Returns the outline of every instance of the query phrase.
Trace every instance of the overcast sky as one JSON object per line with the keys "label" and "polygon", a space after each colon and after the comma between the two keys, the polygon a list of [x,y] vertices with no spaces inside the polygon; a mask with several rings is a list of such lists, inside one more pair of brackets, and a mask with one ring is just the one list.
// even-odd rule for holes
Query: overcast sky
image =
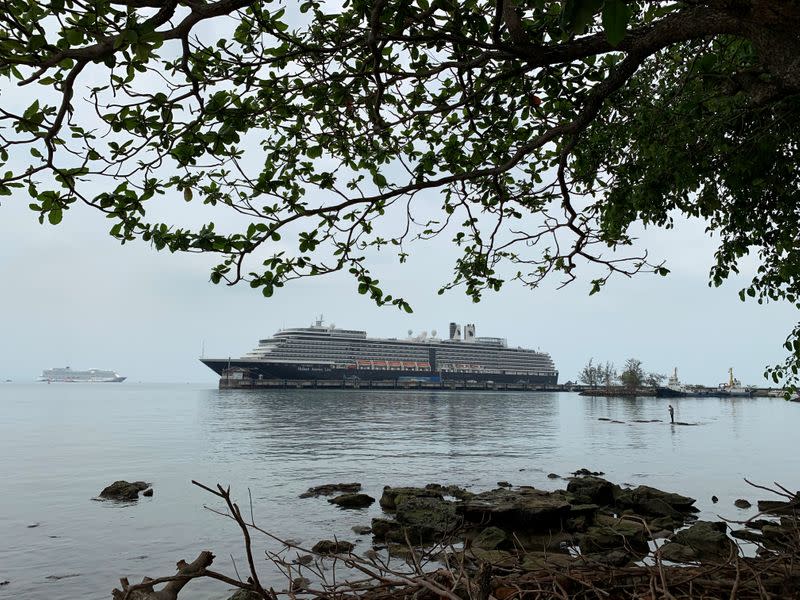
{"label": "overcast sky", "polygon": [[[748,281],[744,277],[716,290],[706,285],[716,243],[703,232],[703,222],[680,222],[674,231],[641,231],[639,247],[648,247],[651,257],[666,259],[672,274],[665,278],[645,274],[631,280],[614,278],[599,295],[588,296],[590,272],[580,271],[578,281],[559,291],[557,278],[533,292],[511,283],[476,305],[459,289],[437,296],[438,287],[449,281],[456,254],[447,237],[409,247],[410,260],[403,266],[387,255],[371,265],[385,292],[406,297],[416,309],[411,315],[389,307],[380,308],[356,292],[355,282],[345,275],[294,282],[267,300],[246,285],[230,288],[209,283],[212,256],[160,253],[140,242],[122,246],[106,234],[110,223],[100,214],[81,206],[68,210],[60,226],[40,225],[24,193],[0,199],[0,328],[0,379],[33,380],[47,367],[114,369],[132,381],[197,381],[215,384],[217,376],[198,361],[203,346],[207,357],[239,357],[281,327],[307,326],[320,313],[339,326],[366,330],[370,336],[401,337],[409,330],[446,333],[449,321],[477,324],[477,335],[506,337],[510,345],[537,348],[551,353],[563,381],[573,379],[589,358],[621,365],[629,356],[641,359],[646,370],[667,373],[677,366],[682,381],[714,385],[726,379],[729,366],[745,384],[763,384],[763,367],[784,360],[782,344],[799,316],[791,306],[739,302],[737,291]],[[185,203],[177,196],[158,201],[159,217],[181,226],[206,222],[205,207]],[[3,81],[0,91],[4,107],[22,110],[47,89],[35,86],[17,87]],[[95,73],[91,69],[82,75],[83,85],[90,85]],[[425,204],[440,207],[441,201],[431,192]],[[233,222],[218,214],[213,219],[223,227]]]}
{"label": "overcast sky", "polygon": [[269,300],[247,286],[230,288],[209,283],[212,256],[160,253],[141,242],[122,246],[106,235],[107,220],[84,207],[68,211],[60,226],[39,225],[24,196],[6,199],[0,208],[0,279],[3,283],[0,317],[4,341],[0,347],[0,379],[33,380],[46,368],[61,366],[113,369],[135,381],[216,382],[215,375],[198,361],[203,346],[207,357],[239,357],[281,327],[307,326],[319,312],[340,327],[365,329],[370,336],[403,337],[408,330],[446,332],[449,321],[476,323],[478,335],[506,337],[510,345],[537,348],[550,352],[564,381],[574,378],[589,358],[622,364],[627,357],[641,358],[646,369],[666,373],[677,365],[682,381],[715,385],[724,380],[729,366],[743,382],[760,385],[764,366],[783,359],[781,345],[798,314],[790,306],[741,303],[736,295],[742,280],[717,289],[707,287],[707,274],[715,245],[703,232],[702,223],[684,223],[673,231],[645,231],[641,241],[654,255],[666,258],[673,273],[667,278],[643,275],[631,280],[613,279],[599,295],[588,296],[588,278],[556,291],[556,281],[533,292],[511,284],[475,305],[459,289],[437,296],[438,286],[447,280],[455,253],[446,239],[412,246],[410,263],[399,266],[388,260],[376,269],[385,290],[403,292],[416,309],[409,315],[392,308],[378,308],[358,293],[349,277],[316,278],[291,284]]}

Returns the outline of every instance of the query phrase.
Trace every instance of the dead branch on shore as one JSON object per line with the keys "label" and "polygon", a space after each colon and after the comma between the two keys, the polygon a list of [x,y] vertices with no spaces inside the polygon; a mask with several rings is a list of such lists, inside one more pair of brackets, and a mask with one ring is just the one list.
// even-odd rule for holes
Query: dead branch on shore
{"label": "dead branch on shore", "polygon": [[[217,485],[215,489],[194,481],[196,485],[224,501],[226,511],[206,506],[208,510],[235,521],[243,537],[249,574],[245,581],[209,570],[215,556],[205,550],[191,563],[179,561],[177,574],[130,585],[127,579],[121,579],[122,590],[113,590],[113,600],[174,600],[190,580],[203,577],[214,579],[250,593],[249,598],[264,600],[296,599],[321,600],[680,600],[692,600],[726,598],[733,600],[800,599],[800,521],[795,507],[799,496],[776,484],[774,488],[752,484],[785,498],[786,511],[773,528],[766,531],[762,541],[754,540],[758,550],[757,557],[741,557],[738,546],[732,545],[728,559],[682,566],[663,561],[660,548],[653,554],[652,563],[617,567],[603,565],[578,555],[569,565],[547,564],[540,569],[523,571],[517,566],[498,566],[479,560],[450,540],[422,549],[415,547],[407,537],[402,561],[393,560],[391,552],[367,551],[363,557],[353,554],[351,548],[336,542],[332,551],[315,551],[278,537],[256,524],[251,497],[248,520],[231,496],[230,489]],[[265,551],[265,557],[285,577],[286,588],[279,591],[261,582],[253,552],[254,532],[282,545],[279,551]],[[154,586],[164,583],[164,588],[155,592]]]}

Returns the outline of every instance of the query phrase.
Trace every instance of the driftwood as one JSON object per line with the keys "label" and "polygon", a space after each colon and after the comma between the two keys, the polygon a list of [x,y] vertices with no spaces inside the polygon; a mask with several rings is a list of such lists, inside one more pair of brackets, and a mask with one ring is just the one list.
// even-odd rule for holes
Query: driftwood
{"label": "driftwood", "polygon": [[[185,560],[181,560],[177,563],[178,575],[160,579],[144,578],[140,584],[130,585],[127,578],[120,579],[122,590],[116,589],[112,591],[113,600],[176,600],[179,592],[191,579],[206,575],[207,568],[213,563],[214,555],[209,551],[202,551],[194,561],[188,564]],[[166,585],[160,591],[155,591],[153,586],[166,581]]]}

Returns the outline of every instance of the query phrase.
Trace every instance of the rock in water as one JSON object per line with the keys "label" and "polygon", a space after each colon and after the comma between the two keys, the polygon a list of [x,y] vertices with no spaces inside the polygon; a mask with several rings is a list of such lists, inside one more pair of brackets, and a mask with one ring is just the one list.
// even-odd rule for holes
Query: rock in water
{"label": "rock in water", "polygon": [[741,530],[735,530],[731,532],[731,535],[736,538],[756,543],[761,544],[763,543],[764,539],[762,534],[758,532],[746,529]]}
{"label": "rock in water", "polygon": [[769,500],[758,500],[758,508],[759,512],[764,512],[774,514],[794,514],[800,511],[800,502],[794,501],[796,502],[773,501]]}
{"label": "rock in water", "polygon": [[[715,522],[699,521],[690,527],[677,533],[671,542],[664,545],[664,551],[674,543],[692,549],[696,558],[702,560],[719,560],[728,558],[732,550],[733,544],[726,534],[727,526],[724,522]],[[661,556],[667,557],[663,552]]]}
{"label": "rock in water", "polygon": [[142,481],[130,482],[123,480],[118,480],[106,487],[100,492],[99,497],[105,499],[124,501],[130,501],[138,499],[139,492],[145,490],[151,486],[147,483]]}
{"label": "rock in water", "polygon": [[478,494],[456,506],[456,512],[463,516],[465,520],[474,523],[491,523],[497,527],[510,526],[545,532],[549,530],[560,531],[563,526],[563,522],[569,515],[571,506],[562,494],[545,492],[534,488],[523,487],[515,490],[498,489]]}
{"label": "rock in water", "polygon": [[298,497],[303,498],[333,495],[335,493],[355,493],[361,490],[361,483],[334,483],[332,484],[326,484],[310,488]]}
{"label": "rock in water", "polygon": [[572,477],[567,486],[567,491],[575,496],[577,501],[583,503],[592,503],[602,505],[614,505],[615,485],[604,479],[594,476]]}
{"label": "rock in water", "polygon": [[351,552],[355,547],[353,543],[345,541],[321,540],[312,547],[312,551],[319,554],[339,554]]}
{"label": "rock in water", "polygon": [[[600,471],[593,472],[586,468],[581,468],[571,474],[577,476],[602,476],[606,473]],[[620,423],[623,421],[611,421]]]}
{"label": "rock in water", "polygon": [[674,542],[670,542],[663,545],[660,550],[660,555],[662,559],[669,561],[678,563],[693,562],[697,560],[697,553],[691,548]]}
{"label": "rock in water", "polygon": [[356,525],[351,528],[352,531],[358,535],[367,535],[372,533],[372,528],[368,526]]}
{"label": "rock in water", "polygon": [[744,509],[750,508],[752,505],[750,502],[745,499],[739,499],[735,500],[734,505],[739,508]]}
{"label": "rock in water", "polygon": [[640,515],[656,517],[669,517],[673,519],[683,519],[685,513],[699,512],[693,505],[695,500],[691,498],[641,485],[634,489],[615,491],[615,503],[617,507],[625,509],[630,508]]}
{"label": "rock in water", "polygon": [[379,501],[380,506],[385,510],[396,510],[398,501],[398,498],[409,497],[427,497],[442,501],[444,500],[444,493],[441,487],[428,487],[424,488],[406,487],[395,487],[385,486],[381,497]]}
{"label": "rock in water", "polygon": [[646,529],[642,524],[631,521],[606,517],[596,526],[590,527],[580,538],[579,546],[583,554],[595,553],[618,549],[623,550],[632,550],[645,555],[648,550],[648,538]]}
{"label": "rock in water", "polygon": [[328,500],[328,502],[339,506],[342,508],[366,508],[375,502],[374,498],[366,494],[355,494],[351,493],[349,494],[343,494]]}

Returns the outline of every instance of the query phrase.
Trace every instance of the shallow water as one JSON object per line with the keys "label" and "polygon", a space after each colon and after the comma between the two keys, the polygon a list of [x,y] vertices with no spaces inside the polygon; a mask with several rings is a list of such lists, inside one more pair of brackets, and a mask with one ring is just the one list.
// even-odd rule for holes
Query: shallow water
{"label": "shallow water", "polygon": [[[774,399],[671,399],[678,420],[694,426],[669,425],[666,399],[589,398],[567,393],[513,393],[298,391],[223,391],[192,385],[76,384],[0,384],[0,582],[0,598],[35,599],[49,597],[106,599],[121,575],[137,582],[141,577],[170,575],[178,558],[193,559],[202,548],[214,551],[216,569],[232,574],[231,553],[242,573],[242,546],[234,524],[202,507],[220,504],[189,481],[229,484],[245,506],[251,490],[256,521],[272,533],[311,545],[334,535],[358,542],[357,551],[369,548],[369,537],[358,538],[349,529],[381,514],[378,505],[360,511],[341,511],[321,499],[298,499],[298,495],[315,484],[344,481],[361,481],[365,492],[378,498],[383,485],[455,483],[477,490],[494,487],[498,480],[555,490],[566,482],[545,477],[552,471],[564,476],[580,467],[601,470],[615,483],[646,484],[696,497],[703,518],[744,518],[754,511],[741,511],[731,504],[739,496],[754,501],[768,496],[747,486],[744,477],[759,483],[780,482],[793,489],[799,487],[800,457],[794,442],[800,427],[800,404]],[[126,506],[91,500],[104,486],[117,479],[152,481],[156,495]],[[227,598],[226,586],[213,582],[191,582],[192,599]],[[277,544],[259,539],[259,547],[277,550]]]}

